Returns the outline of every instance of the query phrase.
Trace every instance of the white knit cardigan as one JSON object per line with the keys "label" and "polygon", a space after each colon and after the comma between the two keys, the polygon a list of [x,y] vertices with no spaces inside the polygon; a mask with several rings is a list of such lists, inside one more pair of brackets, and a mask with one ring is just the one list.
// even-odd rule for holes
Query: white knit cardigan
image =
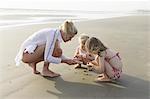
{"label": "white knit cardigan", "polygon": [[21,47],[15,59],[16,65],[19,65],[22,59],[23,53],[23,52],[27,52],[26,51],[31,54],[34,53],[34,52],[38,45],[39,46],[45,44],[46,44],[44,56],[44,61],[47,61],[51,63],[57,63],[55,64],[61,63],[62,58],[67,58],[63,56],[59,58],[53,57],[52,55],[54,48],[55,43],[58,38],[59,43],[63,41],[61,34],[59,29],[55,29],[49,28],[47,29],[43,29],[39,31],[34,33],[34,34],[30,36],[25,40],[21,46]]}

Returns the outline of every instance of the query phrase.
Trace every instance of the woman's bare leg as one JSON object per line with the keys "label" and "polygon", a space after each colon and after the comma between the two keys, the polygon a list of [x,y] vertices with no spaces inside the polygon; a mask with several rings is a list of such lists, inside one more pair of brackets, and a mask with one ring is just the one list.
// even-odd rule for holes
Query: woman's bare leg
{"label": "woman's bare leg", "polygon": [[36,74],[41,74],[39,73],[41,72],[37,71],[36,66],[36,64],[42,61],[44,61],[44,58],[42,57],[40,58],[35,62],[29,63],[28,64],[32,69],[33,67],[33,73]]}
{"label": "woman's bare leg", "polygon": [[[42,46],[38,46],[33,54],[25,53],[23,55],[23,59],[21,60],[25,63],[28,63],[33,69],[33,71],[36,75],[38,72],[36,69],[36,64],[42,61],[44,61],[44,55],[45,45],[40,45]],[[49,69],[49,63],[48,62],[44,62],[43,71],[42,70],[43,76],[56,77],[61,75],[56,73],[55,73],[50,70]],[[55,54],[52,56],[56,57],[60,57],[62,54],[62,49],[61,51],[60,47],[58,51],[56,47],[56,51],[55,48],[53,53]]]}
{"label": "woman's bare leg", "polygon": [[[61,75],[57,73],[52,72],[54,71],[49,70],[49,64],[51,63],[48,62],[44,62],[43,70],[42,71],[42,75],[48,77],[46,76],[51,77],[57,77]],[[62,55],[62,51],[59,45],[58,46],[58,41],[56,41],[54,50],[52,56],[57,57],[61,57]]]}
{"label": "woman's bare leg", "polygon": [[28,64],[33,70],[33,73],[36,74],[40,74],[40,72],[36,70],[36,64],[44,60],[44,55],[45,45],[40,45],[42,46],[38,46],[33,54],[25,53],[23,55],[23,59],[22,60],[23,62]]}
{"label": "woman's bare leg", "polygon": [[[42,74],[43,76],[54,77],[60,76],[61,75],[53,72],[54,71],[49,70],[49,64],[51,63],[47,62],[44,62],[43,71],[42,69]],[[40,74],[40,72],[36,70],[36,64],[44,60],[44,57],[40,57],[42,58],[38,58],[40,59],[38,60],[37,61],[33,63],[29,63],[29,67],[30,65],[33,69],[33,73],[36,74]],[[43,54],[43,56],[44,56],[44,55]]]}
{"label": "woman's bare leg", "polygon": [[33,73],[36,74],[40,74],[40,73],[36,68],[36,63],[30,63],[28,64],[32,69],[33,67]]}
{"label": "woman's bare leg", "polygon": [[[23,53],[23,56],[22,61],[25,63],[36,63],[40,60],[38,59],[42,59],[40,58],[44,56],[45,45],[40,45],[42,46],[38,46],[35,51],[35,52],[31,54],[27,53]],[[44,60],[44,59],[43,58],[43,60]]]}

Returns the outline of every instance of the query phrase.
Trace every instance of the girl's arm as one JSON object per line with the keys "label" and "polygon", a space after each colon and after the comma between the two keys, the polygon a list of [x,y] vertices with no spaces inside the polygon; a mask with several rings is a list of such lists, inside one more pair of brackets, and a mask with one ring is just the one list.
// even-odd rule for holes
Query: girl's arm
{"label": "girl's arm", "polygon": [[99,62],[99,64],[101,72],[104,72],[105,70],[104,61],[104,57],[100,57]]}
{"label": "girl's arm", "polygon": [[100,73],[104,73],[105,69],[104,64],[104,57],[102,57],[98,56],[97,61],[97,65],[94,65],[92,70],[96,72],[102,74]]}
{"label": "girl's arm", "polygon": [[96,59],[90,62],[89,61],[89,65],[98,66],[99,66],[99,56],[97,56],[94,58]]}
{"label": "girl's arm", "polygon": [[75,57],[77,57],[79,54],[79,47],[77,48],[76,49],[74,56]]}
{"label": "girl's arm", "polygon": [[77,59],[78,61],[82,61],[82,55],[79,54],[79,47],[77,47],[74,55],[74,59]]}

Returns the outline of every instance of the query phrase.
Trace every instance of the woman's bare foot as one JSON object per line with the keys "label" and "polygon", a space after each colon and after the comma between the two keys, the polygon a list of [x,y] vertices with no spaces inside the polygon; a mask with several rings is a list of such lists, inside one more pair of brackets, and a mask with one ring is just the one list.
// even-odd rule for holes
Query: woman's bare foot
{"label": "woman's bare foot", "polygon": [[52,78],[57,77],[61,75],[57,73],[55,73],[52,71],[47,69],[42,71],[42,76],[47,77],[48,77]]}
{"label": "woman's bare foot", "polygon": [[33,71],[34,74],[40,74],[40,72],[36,70],[37,71]]}
{"label": "woman's bare foot", "polygon": [[36,70],[36,63],[29,63],[29,65],[32,69],[33,67],[33,73],[36,74],[40,74],[40,72]]}

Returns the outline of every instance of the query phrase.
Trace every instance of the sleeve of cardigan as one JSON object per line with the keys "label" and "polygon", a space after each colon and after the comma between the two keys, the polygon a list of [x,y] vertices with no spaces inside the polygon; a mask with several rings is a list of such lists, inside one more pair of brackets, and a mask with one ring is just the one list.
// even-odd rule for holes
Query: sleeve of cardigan
{"label": "sleeve of cardigan", "polygon": [[[49,35],[47,35],[46,40],[46,44],[44,56],[44,60],[48,62],[57,64],[61,63],[61,58],[57,58],[52,56],[54,48],[55,43],[58,36],[57,37],[57,33],[49,33]],[[54,30],[53,32],[55,32]]]}
{"label": "sleeve of cardigan", "polygon": [[62,60],[69,60],[70,58],[63,55],[60,57]]}

